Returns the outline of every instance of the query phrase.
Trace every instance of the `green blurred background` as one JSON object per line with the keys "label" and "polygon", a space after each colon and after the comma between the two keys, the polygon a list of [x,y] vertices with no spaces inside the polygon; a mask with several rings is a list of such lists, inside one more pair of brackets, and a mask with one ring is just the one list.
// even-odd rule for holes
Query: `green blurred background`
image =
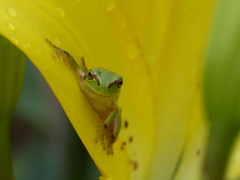
{"label": "green blurred background", "polygon": [[100,175],[95,165],[65,114],[61,106],[55,97],[53,93],[41,74],[29,60],[27,60],[23,87],[22,89],[21,96],[13,117],[11,129],[12,151],[15,180],[67,180],[77,180],[81,179],[86,180],[96,180]]}

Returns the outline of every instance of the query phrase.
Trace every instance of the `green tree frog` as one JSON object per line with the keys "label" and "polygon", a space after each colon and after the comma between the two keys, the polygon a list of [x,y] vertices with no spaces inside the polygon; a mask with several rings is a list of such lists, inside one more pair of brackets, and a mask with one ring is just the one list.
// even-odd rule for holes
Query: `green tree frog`
{"label": "green tree frog", "polygon": [[59,48],[54,45],[47,39],[45,40],[53,47],[55,51],[52,56],[59,58],[62,63],[64,63],[72,69],[77,77],[78,83],[81,90],[94,110],[98,114],[97,133],[97,137],[95,141],[98,142],[99,140],[104,150],[106,150],[108,155],[113,154],[113,145],[117,139],[121,126],[121,108],[117,105],[118,101],[119,94],[123,83],[123,78],[115,73],[102,68],[86,69],[84,58],[82,58],[82,64],[83,65],[79,66],[73,57],[67,52]]}

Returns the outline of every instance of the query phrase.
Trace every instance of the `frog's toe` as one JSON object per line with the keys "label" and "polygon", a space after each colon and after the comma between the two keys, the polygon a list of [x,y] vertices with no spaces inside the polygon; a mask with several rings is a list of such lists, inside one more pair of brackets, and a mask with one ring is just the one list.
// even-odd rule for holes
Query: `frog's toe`
{"label": "frog's toe", "polygon": [[102,147],[104,151],[106,151],[106,147],[105,143],[102,143]]}
{"label": "frog's toe", "polygon": [[112,146],[108,146],[107,149],[107,154],[109,155],[113,155],[113,150]]}

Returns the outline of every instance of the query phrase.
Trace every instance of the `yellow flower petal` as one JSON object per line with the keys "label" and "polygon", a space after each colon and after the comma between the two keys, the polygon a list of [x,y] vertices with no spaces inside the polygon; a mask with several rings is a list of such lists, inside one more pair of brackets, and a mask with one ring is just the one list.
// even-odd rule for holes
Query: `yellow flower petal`
{"label": "yellow flower petal", "polygon": [[[186,166],[191,166],[192,172],[187,178],[191,179],[199,177],[205,139],[206,127],[204,113],[201,100],[202,61],[216,0],[198,2],[187,0],[179,2],[166,0],[138,1],[118,1],[112,0],[90,1],[81,1],[77,0],[72,2],[53,0],[49,1],[35,0],[23,2],[19,0],[12,1],[6,0],[0,5],[1,15],[0,33],[9,39],[29,56],[45,77],[59,100],[77,132],[102,174],[101,180],[144,179],[168,179],[174,176],[178,179],[185,179]],[[118,141],[114,145],[114,156],[109,156],[102,150],[100,145],[93,142],[96,136],[96,127],[94,122],[97,118],[97,114],[93,110],[79,89],[76,79],[71,71],[57,59],[53,59],[52,55],[53,51],[49,45],[43,39],[48,38],[57,46],[69,52],[79,62],[81,57],[85,56],[87,68],[103,67],[123,76],[124,82],[119,101],[123,111],[123,124]],[[176,173],[175,170],[181,156],[182,158],[181,165]]]}
{"label": "yellow flower petal", "polygon": [[[156,101],[158,113],[157,116],[158,121],[157,126],[157,132],[156,145],[153,162],[150,168],[148,179],[168,179],[172,177],[178,162],[181,154],[184,154],[186,139],[188,139],[188,129],[192,127],[191,123],[196,123],[196,121],[200,121],[204,122],[204,116],[199,113],[198,118],[195,113],[197,107],[198,111],[203,112],[199,98],[202,99],[201,90],[202,68],[204,53],[207,42],[207,38],[209,34],[210,24],[212,22],[213,12],[215,5],[215,1],[207,1],[195,2],[187,0],[179,2],[165,1],[153,1],[151,12],[152,15],[148,33],[149,39],[146,58],[151,71],[152,83],[155,95],[157,97]],[[198,151],[197,146],[194,152]],[[200,143],[199,148],[203,148]],[[199,123],[199,129],[202,123]]]}
{"label": "yellow flower petal", "polygon": [[[70,3],[63,1],[25,1],[24,3],[17,1],[6,1],[2,2],[0,9],[3,14],[1,18],[0,32],[28,55],[44,76],[62,105],[73,125],[95,162],[103,176],[114,180],[135,178],[140,179],[146,176],[150,160],[151,152],[153,148],[155,130],[154,123],[149,123],[149,119],[154,121],[152,98],[145,98],[151,96],[150,84],[144,62],[139,55],[135,40],[132,35],[129,27],[120,25],[118,22],[124,19],[118,6],[110,6],[104,2],[99,6],[99,2],[87,1],[77,1]],[[119,103],[123,110],[123,123],[128,122],[128,127],[121,130],[119,139],[114,146],[114,156],[106,155],[106,152],[101,150],[101,145],[93,143],[96,136],[96,126],[94,125],[97,115],[93,110],[79,89],[77,82],[72,72],[63,64],[57,59],[53,59],[52,55],[53,51],[49,45],[43,39],[48,38],[56,45],[72,54],[76,60],[80,60],[81,55],[85,57],[88,68],[99,66],[115,72],[123,76],[124,82]],[[130,62],[131,66],[126,66],[125,62]],[[111,29],[119,29],[116,33]],[[119,47],[116,43],[120,43]],[[117,36],[121,33],[120,37]]]}
{"label": "yellow flower petal", "polygon": [[232,150],[231,156],[230,156],[227,168],[226,175],[225,177],[229,179],[235,179],[239,178],[240,172],[240,167],[239,169],[240,163],[240,150],[239,152],[240,148],[240,134],[238,134],[238,136],[234,146]]}
{"label": "yellow flower petal", "polygon": [[188,179],[190,180],[195,179],[199,179],[200,176],[201,178],[202,170],[202,166],[204,158],[206,145],[206,141],[208,129],[208,123],[203,120],[207,118],[204,116],[202,99],[199,92],[199,94],[194,98],[195,101],[193,105],[193,112],[191,121],[189,124],[187,137],[186,141],[183,146],[182,154],[180,155],[179,162],[179,168],[176,173],[175,178],[177,180],[184,180]]}

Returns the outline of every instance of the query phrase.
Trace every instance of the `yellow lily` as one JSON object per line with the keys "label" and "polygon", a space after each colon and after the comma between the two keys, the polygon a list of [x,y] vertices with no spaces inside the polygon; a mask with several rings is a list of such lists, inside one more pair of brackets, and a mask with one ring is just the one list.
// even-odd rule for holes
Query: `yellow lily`
{"label": "yellow lily", "polygon": [[[95,1],[79,0],[71,1],[47,0],[15,1],[5,0],[0,4],[1,16],[0,33],[7,38],[24,52],[41,72],[51,87],[64,109],[75,129],[102,174],[101,180],[156,179],[198,179],[201,175],[201,170],[207,126],[202,103],[201,86],[203,56],[216,4],[215,0],[204,0],[200,2],[159,0],[145,1],[125,1],[105,0]],[[48,38],[52,43],[71,54],[79,63],[82,56],[84,56],[88,68],[103,67],[123,76],[124,82],[119,100],[119,104],[122,108],[123,125],[118,139],[114,146],[114,155],[108,155],[102,150],[100,145],[95,143],[96,133],[95,121],[97,116],[80,90],[75,76],[63,63],[52,57],[53,50],[43,38]]]}

